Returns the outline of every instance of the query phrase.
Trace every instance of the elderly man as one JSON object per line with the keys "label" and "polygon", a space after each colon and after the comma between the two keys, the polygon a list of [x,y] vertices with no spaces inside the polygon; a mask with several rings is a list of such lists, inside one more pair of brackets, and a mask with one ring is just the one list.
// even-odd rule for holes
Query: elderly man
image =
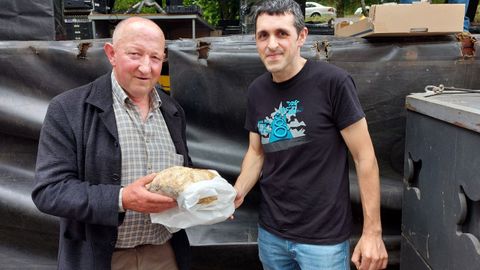
{"label": "elderly man", "polygon": [[153,180],[153,173],[175,165],[191,166],[186,143],[185,130],[186,124],[183,110],[173,99],[156,88],[164,59],[165,39],[162,30],[152,21],[136,16],[121,22],[115,29],[111,43],[105,44],[104,50],[114,70],[88,84],[61,94],[53,99],[50,103],[40,136],[34,189],[32,195],[34,203],[42,212],[60,217],[60,241],[58,257],[58,269],[188,269],[189,249],[188,240],[183,230],[173,235],[161,225],[151,223],[149,214],[176,207],[176,202],[171,198],[148,192],[144,186]]}

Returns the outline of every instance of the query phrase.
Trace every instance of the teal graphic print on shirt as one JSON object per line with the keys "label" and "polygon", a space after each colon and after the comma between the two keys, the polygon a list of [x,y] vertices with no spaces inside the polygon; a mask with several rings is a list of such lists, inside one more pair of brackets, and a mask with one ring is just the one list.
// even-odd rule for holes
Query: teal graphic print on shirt
{"label": "teal graphic print on shirt", "polygon": [[257,126],[262,139],[262,144],[266,144],[303,137],[305,136],[305,130],[306,126],[303,121],[299,122],[297,118],[297,113],[301,113],[303,109],[300,109],[298,100],[285,101],[286,107],[282,101],[276,109],[268,116],[265,119],[258,121]]}

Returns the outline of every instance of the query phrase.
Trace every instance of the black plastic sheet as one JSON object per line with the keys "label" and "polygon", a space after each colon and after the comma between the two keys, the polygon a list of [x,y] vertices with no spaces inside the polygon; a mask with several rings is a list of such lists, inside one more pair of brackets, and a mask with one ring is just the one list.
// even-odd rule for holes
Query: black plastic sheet
{"label": "black plastic sheet", "polygon": [[[40,213],[30,200],[39,132],[50,99],[61,92],[89,82],[111,69],[103,50],[104,40],[92,40],[81,43],[77,41],[0,41],[0,216],[0,264],[13,266],[9,269],[55,269],[58,226],[56,218]],[[465,57],[462,53],[462,44],[453,37],[369,40],[359,39],[338,39],[331,36],[310,36],[301,53],[307,58],[330,62],[351,72],[358,88],[360,100],[365,111],[380,166],[382,181],[382,210],[385,240],[389,251],[391,268],[398,267],[399,261],[405,118],[404,99],[410,92],[422,92],[426,84],[437,84],[476,89],[480,83],[478,57]],[[172,94],[184,107],[187,117],[187,138],[191,156],[196,166],[216,169],[231,182],[235,182],[248,142],[248,134],[243,128],[247,85],[265,70],[258,57],[252,35],[201,39],[208,45],[191,40],[169,41],[168,55]],[[191,242],[195,247],[196,269],[216,269],[206,265],[212,260],[202,260],[205,248],[226,251],[216,255],[225,258],[242,249],[251,255],[256,239],[256,207],[258,200],[258,190],[254,189],[236,215],[236,219],[211,226],[199,226],[188,231]],[[351,180],[352,199],[356,226],[352,244],[358,238],[361,228],[361,209],[356,178],[352,169]],[[222,269],[242,269],[258,267],[258,259],[250,258],[242,261],[229,261],[237,266],[229,265],[226,259]]]}
{"label": "black plastic sheet", "polygon": [[65,28],[63,12],[64,0],[45,0],[41,1],[21,0],[0,0],[0,40],[60,40],[65,39]]}

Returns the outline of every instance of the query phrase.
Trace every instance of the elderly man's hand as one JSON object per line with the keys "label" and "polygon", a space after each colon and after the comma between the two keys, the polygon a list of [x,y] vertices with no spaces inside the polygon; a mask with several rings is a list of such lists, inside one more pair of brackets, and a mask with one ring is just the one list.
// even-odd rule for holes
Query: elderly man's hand
{"label": "elderly man's hand", "polygon": [[177,206],[176,200],[170,197],[154,193],[147,190],[145,186],[153,180],[156,174],[151,174],[138,179],[134,182],[124,187],[122,194],[122,202],[124,210],[131,210],[139,212],[148,213],[158,213]]}

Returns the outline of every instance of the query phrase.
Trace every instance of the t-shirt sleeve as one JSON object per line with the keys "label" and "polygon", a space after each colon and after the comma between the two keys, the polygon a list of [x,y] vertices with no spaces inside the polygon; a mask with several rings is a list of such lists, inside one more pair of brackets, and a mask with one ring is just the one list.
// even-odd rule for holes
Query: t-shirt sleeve
{"label": "t-shirt sleeve", "polygon": [[248,94],[246,111],[245,124],[244,126],[246,130],[258,133],[258,131],[257,126],[255,120],[255,107],[251,98],[250,99],[250,94]]}
{"label": "t-shirt sleeve", "polygon": [[347,127],[365,117],[365,115],[360,103],[357,93],[357,89],[351,76],[347,76],[338,86],[335,92],[333,103],[333,117],[338,129],[341,130]]}

